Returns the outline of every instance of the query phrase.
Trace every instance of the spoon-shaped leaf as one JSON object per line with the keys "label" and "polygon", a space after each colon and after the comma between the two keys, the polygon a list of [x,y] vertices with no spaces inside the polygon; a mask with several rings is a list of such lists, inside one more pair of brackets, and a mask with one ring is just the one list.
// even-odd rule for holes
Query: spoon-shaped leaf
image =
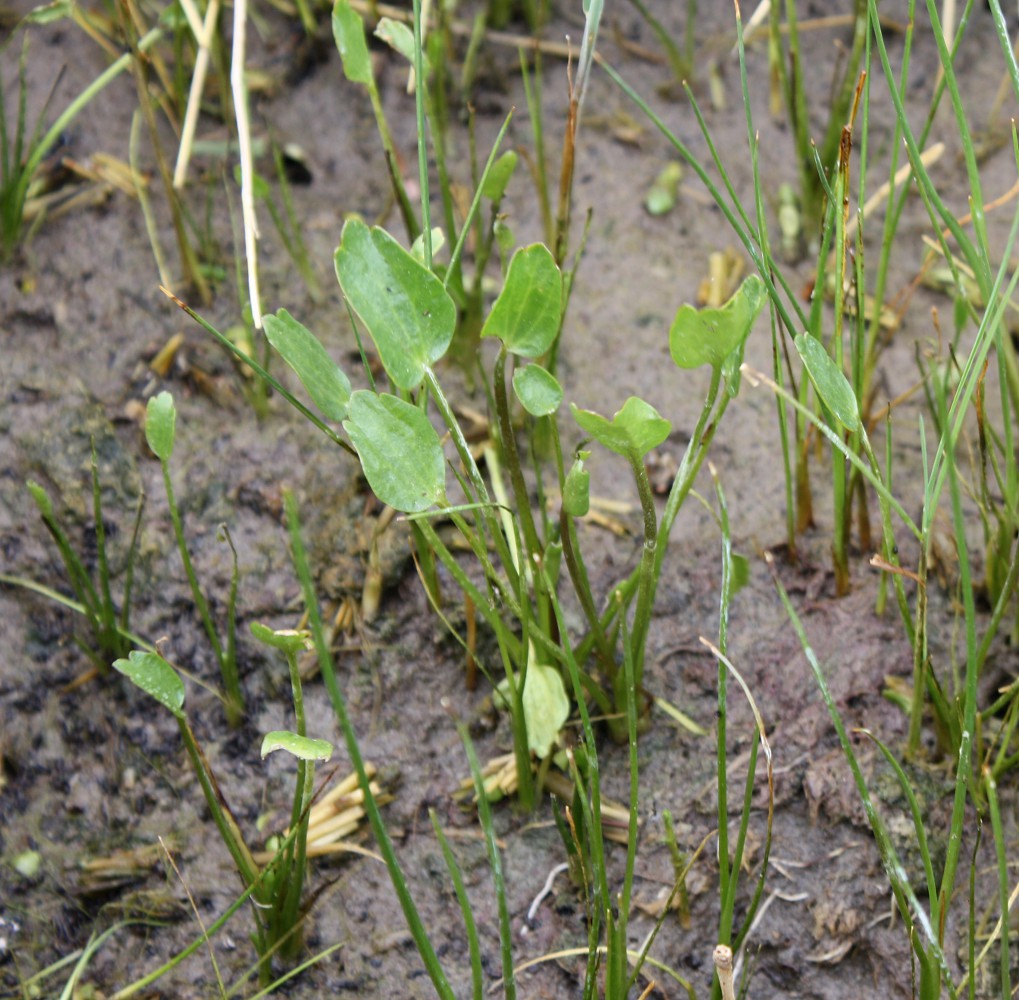
{"label": "spoon-shaped leaf", "polygon": [[168,463],[174,446],[176,413],[172,395],[166,390],[149,400],[146,411],[145,432],[149,447],[161,462]]}
{"label": "spoon-shaped leaf", "polygon": [[690,305],[683,305],[678,311],[670,329],[669,340],[672,357],[678,368],[691,369],[707,364],[719,369],[732,352],[741,348],[766,300],[765,284],[757,274],[748,276],[730,299],[722,307],[697,309]]}
{"label": "spoon-shaped leaf", "polygon": [[130,652],[127,659],[118,659],[113,664],[114,668],[129,678],[133,683],[155,699],[178,718],[183,717],[184,685],[176,671],[168,662],[156,653],[135,650]]}
{"label": "spoon-shaped leaf", "polygon": [[510,353],[526,357],[539,357],[549,351],[559,330],[562,308],[562,275],[550,251],[542,244],[534,244],[516,252],[511,260],[505,283],[482,329],[482,336],[498,336]]}
{"label": "spoon-shaped leaf", "polygon": [[331,758],[333,751],[333,745],[326,740],[316,739],[305,737],[289,731],[275,731],[265,734],[261,748],[261,755],[263,759],[269,754],[276,750],[283,749],[299,759],[307,761],[319,760],[326,761]]}
{"label": "spoon-shaped leaf", "polygon": [[382,502],[402,512],[413,513],[423,511],[445,500],[445,466],[441,443],[426,414],[416,407],[394,396],[361,390],[353,392],[344,426],[360,457],[364,473],[373,491]]}
{"label": "spoon-shaped leaf", "polygon": [[534,416],[546,416],[555,412],[559,407],[563,398],[563,391],[557,379],[547,370],[536,364],[529,364],[514,371],[512,382],[515,394],[527,412]]}
{"label": "spoon-shaped leaf", "polygon": [[375,343],[385,369],[396,386],[407,391],[416,388],[424,378],[424,371],[444,355],[452,339],[457,309],[439,279],[381,228],[370,228],[360,220],[352,219],[345,224],[335,259],[336,272],[346,300],[361,319]]}
{"label": "spoon-shaped leaf", "polygon": [[607,448],[631,460],[639,459],[666,439],[671,429],[671,423],[660,415],[652,406],[639,398],[630,396],[611,421],[594,411],[582,410],[571,403],[571,409],[576,420],[584,431]]}
{"label": "spoon-shaped leaf", "polygon": [[856,397],[845,375],[828,353],[818,339],[807,334],[800,334],[795,339],[795,346],[803,362],[810,380],[820,400],[847,430],[853,431],[858,428],[860,421]]}
{"label": "spoon-shaped leaf", "polygon": [[297,375],[317,407],[328,419],[340,422],[345,418],[351,390],[349,379],[335,363],[315,335],[283,308],[275,314],[262,316],[267,339]]}
{"label": "spoon-shaped leaf", "polygon": [[371,63],[362,20],[359,14],[352,9],[348,0],[338,0],[333,8],[332,23],[334,39],[341,58],[342,66],[346,78],[352,82],[364,85],[370,84],[373,80]]}

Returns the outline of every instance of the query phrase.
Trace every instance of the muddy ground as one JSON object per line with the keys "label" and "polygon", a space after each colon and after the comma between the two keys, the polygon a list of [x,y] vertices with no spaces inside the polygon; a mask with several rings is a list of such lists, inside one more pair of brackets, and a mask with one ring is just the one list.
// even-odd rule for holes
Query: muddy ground
{"label": "muddy ground", "polygon": [[[47,222],[0,275],[0,547],[3,570],[67,591],[61,567],[24,484],[34,478],[50,489],[71,539],[91,561],[96,549],[87,479],[89,438],[97,439],[112,547],[123,552],[139,485],[147,496],[132,627],[197,677],[215,684],[216,670],[175,549],[160,475],[133,414],[155,390],[170,389],[180,412],[173,474],[197,570],[221,621],[231,565],[216,528],[227,523],[239,556],[241,666],[250,711],[243,727],[229,731],[218,699],[189,683],[186,707],[243,831],[259,844],[258,818],[285,823],[291,767],[257,752],[263,732],[290,726],[285,667],[250,639],[248,624],[295,625],[300,601],[281,518],[281,488],[297,492],[323,599],[358,598],[366,556],[358,527],[371,508],[352,463],[277,398],[258,421],[225,354],[162,295],[138,202],[116,194]],[[130,918],[92,957],[83,979],[107,996],[154,968],[201,933],[183,886],[208,925],[236,898],[240,884],[208,816],[171,718],[115,674],[76,684],[89,665],[72,641],[81,621],[41,595],[6,586],[0,590],[0,993],[17,997],[37,971],[81,948],[93,933]],[[729,499],[735,548],[751,557],[751,580],[732,606],[730,651],[760,706],[774,753],[777,810],[766,908],[746,947],[750,997],[907,997],[913,990],[907,941],[831,723],[759,554],[772,546],[846,721],[901,747],[907,720],[882,694],[886,676],[910,677],[912,654],[896,617],[873,614],[878,582],[864,552],[854,555],[852,594],[836,600],[830,568],[829,463],[819,454],[814,466],[818,526],[801,538],[800,564],[783,561],[784,488],[772,398],[745,384],[711,450]],[[705,380],[668,364],[667,327],[678,305],[694,298],[710,253],[736,243],[689,173],[673,213],[652,218],[642,200],[671,151],[603,74],[594,73],[577,158],[575,216],[593,219],[565,329],[561,373],[570,400],[609,412],[639,393],[675,424],[664,451],[678,458],[696,416]],[[427,607],[411,563],[394,559],[379,618],[344,637],[337,663],[365,756],[383,768],[394,797],[384,813],[422,913],[458,995],[470,991],[466,947],[428,809],[450,830],[478,913],[488,982],[499,976],[497,924],[489,873],[474,814],[451,797],[468,768],[448,711],[482,721],[487,690],[465,691],[462,656]],[[315,306],[266,218],[262,248],[264,303],[296,313],[342,358],[356,349],[331,268],[344,214],[384,217],[397,233],[367,98],[344,81],[323,14],[321,57],[297,71],[301,34],[271,11],[250,58],[276,85],[256,101],[256,130],[302,146],[313,180],[293,193],[325,299]],[[382,865],[366,857],[314,863],[311,884],[325,888],[309,919],[309,947],[343,946],[283,989],[290,996],[432,996]],[[676,524],[649,641],[646,687],[713,730],[717,669],[697,638],[717,635],[721,544],[708,513],[692,499]],[[696,737],[656,710],[640,745],[641,785],[636,901],[651,905],[672,882],[662,814],[675,816],[681,847],[692,852],[715,826],[714,736]],[[531,817],[497,807],[518,962],[586,942],[581,898],[563,875],[530,923],[526,911],[563,853],[546,803]],[[746,206],[752,203],[730,7],[701,4],[697,93]],[[653,35],[631,6],[611,4],[600,48],[698,154],[707,155],[688,102],[655,94],[669,80]],[[652,953],[708,996],[717,922],[717,864],[709,846],[690,874],[690,924],[667,918]],[[103,54],[68,23],[33,31],[28,71],[30,123],[62,68],[52,108],[60,108],[105,66]],[[626,471],[599,452],[593,465],[593,493],[629,504],[624,538],[585,525],[583,536],[600,593],[637,561],[640,517]],[[532,146],[514,50],[485,45],[476,100],[481,150],[514,105],[508,143]],[[83,161],[101,151],[125,158],[137,93],[127,75],[102,93],[68,130],[63,152]],[[205,314],[222,329],[236,322],[230,225],[214,160],[197,161],[189,203],[199,216],[213,200],[212,228],[227,274]],[[769,116],[767,47],[752,45],[748,62],[768,195],[795,175],[790,134]],[[881,363],[881,398],[892,399],[916,381],[915,346],[933,337],[929,308],[949,303],[919,290]],[[959,63],[976,119],[988,114],[999,76],[983,52],[998,48],[988,16],[977,9]],[[401,155],[414,164],[413,105],[398,58],[379,51],[376,64]],[[897,487],[907,506],[919,509],[918,395],[895,410]],[[153,847],[159,837],[171,846],[179,877],[157,852],[144,870],[102,888],[89,887],[81,864],[123,850]],[[205,948],[143,994],[177,998],[218,996],[213,959]],[[211,945],[223,983],[236,984],[254,961],[244,912]],[[577,996],[579,959],[558,959],[521,974],[524,997]],[[566,63],[549,57],[544,80],[548,149],[556,168],[566,109]],[[935,759],[916,766],[934,842],[947,825],[949,768]],[[908,862],[910,838],[904,803],[866,743],[857,746]],[[744,700],[730,697],[731,794],[736,805],[754,725]],[[917,204],[902,225],[893,288],[913,281],[928,228]],[[521,242],[540,237],[534,192],[522,171],[511,187],[507,218]],[[951,593],[932,593],[932,655],[944,671],[956,640]],[[820,94],[847,35],[833,27],[804,35]],[[757,791],[739,907],[745,908],[759,866],[766,798]],[[934,129],[950,145],[938,173],[963,210],[965,181],[946,112]],[[320,680],[307,685],[310,733],[342,743]],[[925,31],[914,55],[912,100],[926,101],[934,82],[937,52]],[[625,796],[625,755],[607,743],[603,767],[610,795]],[[546,38],[580,37],[579,5],[560,4]],[[1011,153],[1003,148],[986,163],[991,195],[1008,189]],[[178,331],[185,344],[165,379],[150,370],[151,358]],[[483,757],[508,748],[506,723],[475,727]],[[747,345],[749,363],[770,370],[770,339],[763,321]],[[872,143],[890,143],[890,116],[883,96],[872,110]],[[716,59],[728,108],[710,108],[708,58]],[[1017,671],[1016,651],[1000,645],[991,662],[995,678]],[[12,862],[29,849],[41,856],[37,874],[19,876]],[[1014,788],[1004,788],[1008,844],[1015,846]],[[17,64],[10,48],[1,61],[9,108]],[[678,32],[683,4],[656,4],[666,25]],[[638,906],[630,925],[636,946],[653,924]],[[153,187],[163,243],[175,261],[162,199]],[[58,995],[67,967],[29,995]],[[458,181],[467,141],[456,131]],[[793,284],[809,280],[807,264],[791,268]],[[654,995],[683,995],[667,978]],[[484,406],[459,387],[459,401]],[[949,960],[963,959],[953,935]]]}

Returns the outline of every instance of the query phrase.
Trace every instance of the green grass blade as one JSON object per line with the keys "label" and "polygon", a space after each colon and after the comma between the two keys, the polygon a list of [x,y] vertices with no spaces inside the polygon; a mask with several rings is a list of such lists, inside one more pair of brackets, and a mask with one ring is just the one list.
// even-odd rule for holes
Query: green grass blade
{"label": "green grass blade", "polygon": [[364,797],[364,808],[416,946],[438,996],[443,1000],[455,1000],[455,996],[446,978],[411,894],[374,796],[356,735],[346,710],[346,703],[338,683],[330,649],[323,625],[306,553],[301,536],[296,504],[293,494],[286,492],[285,505],[295,567],[301,586],[309,617],[309,623],[319,660],[320,669]]}

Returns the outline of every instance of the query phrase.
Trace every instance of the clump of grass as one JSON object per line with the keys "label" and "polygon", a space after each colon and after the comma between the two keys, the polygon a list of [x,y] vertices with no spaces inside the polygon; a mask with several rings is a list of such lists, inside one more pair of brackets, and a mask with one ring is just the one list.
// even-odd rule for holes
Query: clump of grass
{"label": "clump of grass", "polygon": [[84,616],[89,627],[90,639],[75,636],[75,642],[89,658],[99,672],[105,672],[112,659],[125,655],[134,640],[129,631],[134,578],[144,499],[144,494],[139,494],[130,544],[121,569],[124,579],[120,600],[113,598],[113,581],[119,572],[111,561],[102,506],[102,490],[95,444],[93,440],[90,463],[97,562],[94,571],[89,569],[57,518],[51,498],[40,484],[29,480],[27,487],[54,542],[63,563],[75,600],[70,599],[37,583],[7,574],[0,574],[1,581],[40,592]]}
{"label": "clump of grass", "polygon": [[[19,66],[18,108],[12,136],[8,117],[5,96],[0,82],[0,262],[7,262],[24,237],[25,207],[32,183],[45,159],[56,146],[67,127],[98,93],[133,63],[135,56],[149,51],[163,36],[162,28],[156,27],[137,40],[135,52],[124,53],[78,95],[71,102],[44,133],[42,116],[36,123],[31,132],[27,134],[26,111],[25,66],[28,49],[28,34],[24,36]],[[24,26],[37,22],[43,23],[63,16],[61,11],[43,7],[23,21]],[[0,54],[6,51],[6,43],[0,50]]]}

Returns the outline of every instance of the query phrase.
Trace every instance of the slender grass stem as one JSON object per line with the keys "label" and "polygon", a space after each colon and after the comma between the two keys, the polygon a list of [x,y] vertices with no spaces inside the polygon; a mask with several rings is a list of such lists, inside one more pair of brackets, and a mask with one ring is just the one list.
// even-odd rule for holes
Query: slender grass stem
{"label": "slender grass stem", "polygon": [[364,797],[364,808],[416,946],[440,1000],[455,1000],[455,996],[447,980],[413,899],[378,807],[355,733],[347,712],[345,700],[339,687],[314,588],[300,531],[296,505],[292,494],[287,493],[284,498],[295,566],[308,611],[310,628],[318,656],[320,668],[341,730]]}

